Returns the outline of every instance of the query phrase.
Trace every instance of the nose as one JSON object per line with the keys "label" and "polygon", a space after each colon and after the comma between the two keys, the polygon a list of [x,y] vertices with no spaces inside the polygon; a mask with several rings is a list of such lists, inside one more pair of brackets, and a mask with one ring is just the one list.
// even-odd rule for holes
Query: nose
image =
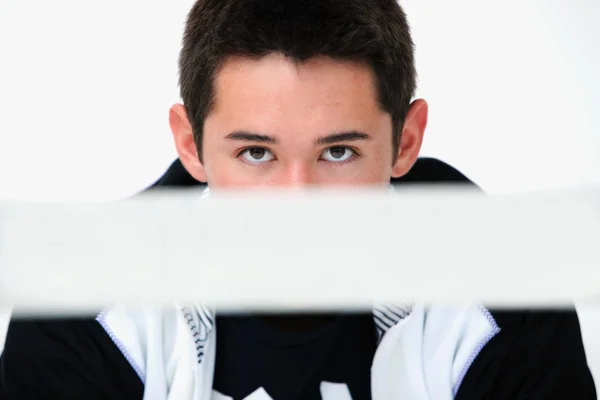
{"label": "nose", "polygon": [[294,189],[299,189],[314,184],[314,180],[313,173],[310,167],[302,163],[295,163],[285,167],[281,172],[282,172],[278,180],[278,186]]}

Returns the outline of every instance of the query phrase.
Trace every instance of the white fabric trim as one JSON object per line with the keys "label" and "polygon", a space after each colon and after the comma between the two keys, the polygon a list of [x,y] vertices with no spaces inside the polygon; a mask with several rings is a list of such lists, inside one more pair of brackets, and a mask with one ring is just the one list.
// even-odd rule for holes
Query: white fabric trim
{"label": "white fabric trim", "polygon": [[[372,365],[372,392],[374,400],[448,400],[453,399],[468,368],[486,343],[500,331],[490,312],[478,304],[458,308],[415,305],[409,315],[401,319],[383,334]],[[128,311],[116,307],[101,314],[104,327],[140,376],[145,377],[145,400],[173,400],[177,399],[210,400],[212,395],[212,382],[215,360],[216,331],[213,324],[204,325],[206,336],[203,340],[202,357],[198,358],[195,331],[203,327],[193,325],[206,323],[214,318],[204,307],[197,305],[192,307],[183,308],[179,306],[164,310],[148,309]],[[184,309],[191,309],[198,314],[191,324],[184,315]]]}

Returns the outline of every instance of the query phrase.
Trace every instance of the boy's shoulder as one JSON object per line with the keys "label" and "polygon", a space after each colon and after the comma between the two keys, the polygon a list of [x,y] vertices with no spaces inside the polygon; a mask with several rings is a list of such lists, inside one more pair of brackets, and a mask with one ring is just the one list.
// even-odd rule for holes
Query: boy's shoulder
{"label": "boy's shoulder", "polygon": [[577,311],[573,310],[490,310],[491,314],[500,328],[500,332],[486,344],[472,363],[458,391],[456,400],[484,398],[515,399],[527,398],[532,399],[597,399],[594,380],[588,366]]}
{"label": "boy's shoulder", "polygon": [[143,397],[144,385],[119,348],[95,318],[47,318],[43,319],[14,319],[9,323],[4,350],[0,358],[0,399],[47,398],[126,399],[139,399]]}

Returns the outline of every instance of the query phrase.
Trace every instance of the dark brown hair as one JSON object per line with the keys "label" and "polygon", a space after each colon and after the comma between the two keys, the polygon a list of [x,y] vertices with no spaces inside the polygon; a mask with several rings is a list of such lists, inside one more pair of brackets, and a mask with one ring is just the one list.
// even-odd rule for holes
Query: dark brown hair
{"label": "dark brown hair", "polygon": [[414,62],[414,46],[405,14],[396,0],[197,0],[187,18],[179,61],[179,77],[180,92],[191,123],[199,156],[202,157],[202,141],[204,121],[214,102],[214,79],[219,70],[229,56],[242,56],[259,58],[273,52],[279,52],[296,62],[301,62],[316,56],[326,56],[336,59],[357,61],[369,65],[375,74],[380,104],[383,110],[390,113],[394,125],[393,145],[398,148],[402,126],[416,87],[416,74]]}

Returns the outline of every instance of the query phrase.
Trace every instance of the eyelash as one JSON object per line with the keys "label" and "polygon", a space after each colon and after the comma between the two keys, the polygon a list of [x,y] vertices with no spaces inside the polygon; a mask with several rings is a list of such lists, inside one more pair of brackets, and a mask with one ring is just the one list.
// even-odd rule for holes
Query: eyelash
{"label": "eyelash", "polygon": [[274,153],[265,147],[255,146],[251,146],[242,149],[237,152],[236,157],[237,158],[241,158],[243,154],[249,150],[254,149],[262,149],[266,151],[268,151],[272,153]]}

